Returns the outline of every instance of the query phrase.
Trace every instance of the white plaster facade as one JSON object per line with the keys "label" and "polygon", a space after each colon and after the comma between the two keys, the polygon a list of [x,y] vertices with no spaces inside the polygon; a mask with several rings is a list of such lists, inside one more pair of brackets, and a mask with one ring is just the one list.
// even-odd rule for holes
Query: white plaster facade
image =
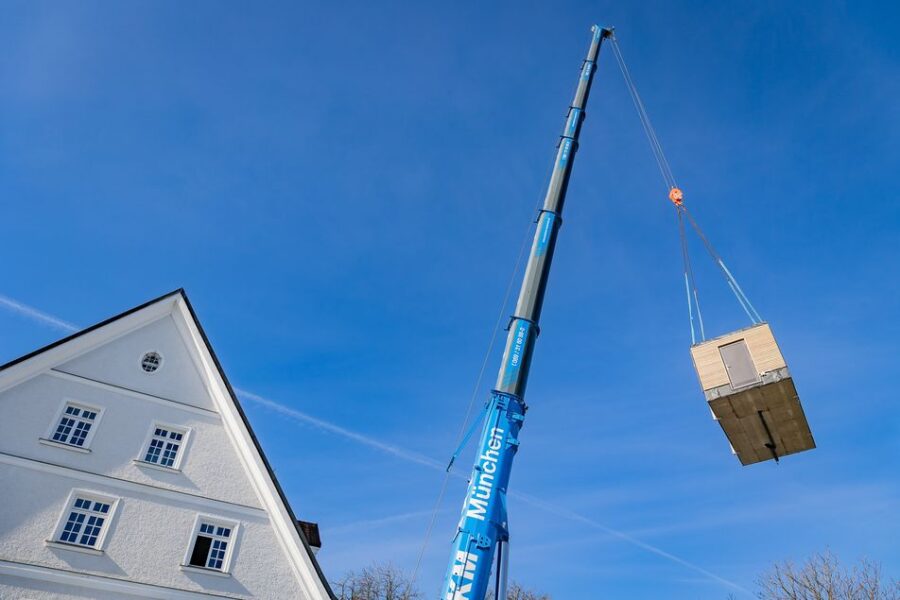
{"label": "white plaster facade", "polygon": [[[181,289],[0,368],[0,458],[0,599],[164,598],[183,599],[242,598],[321,600],[334,598],[195,317]],[[60,537],[74,498],[83,496],[111,501],[97,545],[62,542]],[[192,546],[201,522],[226,524],[230,532],[222,568],[190,567]],[[51,440],[67,401],[98,411],[83,448]],[[184,433],[176,461],[171,467],[144,462],[151,435],[157,425]],[[140,363],[146,352],[157,352],[163,359],[158,371],[146,373]]]}

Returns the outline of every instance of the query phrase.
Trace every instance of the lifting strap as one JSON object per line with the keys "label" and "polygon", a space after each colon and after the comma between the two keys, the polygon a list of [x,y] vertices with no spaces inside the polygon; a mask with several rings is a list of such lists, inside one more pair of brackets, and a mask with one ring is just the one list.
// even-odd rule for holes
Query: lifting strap
{"label": "lifting strap", "polygon": [[729,286],[753,324],[761,323],[763,320],[739,285],[737,281],[725,264],[723,259],[714,248],[685,206],[683,211],[689,222],[702,241],[713,260],[722,272]]}
{"label": "lifting strap", "polygon": [[623,57],[615,35],[611,37],[613,51],[633,103],[665,184],[669,198],[675,207],[684,266],[684,277],[691,332],[692,344],[696,344],[698,331],[701,342],[706,339],[698,292],[688,250],[688,243],[685,224],[685,219],[701,240],[712,259],[724,276],[729,287],[753,324],[761,323],[762,319],[734,277],[686,207],[683,202],[683,194],[676,181],[658,138]]}
{"label": "lifting strap", "polygon": [[[690,261],[686,234],[684,224],[684,213],[683,206],[679,205],[676,210],[677,214],[679,233],[683,259],[684,269],[684,275],[691,332],[692,344],[696,344],[697,340],[694,323],[693,308],[696,307],[697,318],[699,326],[701,341],[705,339],[705,334],[702,317],[696,285]],[[673,188],[673,191],[678,190],[678,188]]]}

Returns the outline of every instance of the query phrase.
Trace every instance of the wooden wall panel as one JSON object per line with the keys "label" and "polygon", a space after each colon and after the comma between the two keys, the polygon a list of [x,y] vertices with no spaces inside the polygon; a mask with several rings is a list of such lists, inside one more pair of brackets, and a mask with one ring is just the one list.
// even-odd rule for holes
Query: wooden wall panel
{"label": "wooden wall panel", "polygon": [[744,339],[757,369],[760,374],[781,368],[786,366],[782,355],[767,322],[757,325],[721,336],[696,345],[691,348],[691,352],[695,367],[703,389],[708,390],[722,386],[730,383],[726,370],[719,351],[719,347]]}

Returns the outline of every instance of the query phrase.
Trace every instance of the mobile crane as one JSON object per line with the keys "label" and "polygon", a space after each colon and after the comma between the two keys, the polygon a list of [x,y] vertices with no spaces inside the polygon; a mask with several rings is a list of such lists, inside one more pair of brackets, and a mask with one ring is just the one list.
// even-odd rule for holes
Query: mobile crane
{"label": "mobile crane", "polygon": [[[507,489],[526,409],[524,398],[535,342],[539,332],[539,320],[565,199],[600,47],[605,38],[609,40],[676,212],[681,241],[694,366],[714,419],[719,423],[739,461],[746,466],[813,449],[816,445],[791,375],[768,324],[761,317],[689,211],[622,56],[612,29],[593,26],[590,48],[582,66],[574,100],[570,106],[543,206],[536,221],[537,227],[514,314],[510,318],[505,349],[495,388],[486,406],[484,424],[440,600],[485,600],[496,555],[495,600],[505,600],[509,531],[506,506]],[[685,221],[692,226],[751,322],[751,326],[707,339],[685,235]],[[699,327],[699,341],[695,327],[695,313]]]}
{"label": "mobile crane", "polygon": [[589,94],[596,69],[596,63],[602,41],[612,35],[612,29],[594,25],[589,49],[581,70],[574,99],[569,109],[546,196],[538,217],[536,230],[514,313],[510,321],[505,349],[495,388],[488,403],[477,456],[472,472],[441,596],[441,600],[483,600],[487,592],[496,555],[497,562],[495,596],[499,600],[505,600],[507,554],[503,549],[509,539],[506,504],[506,494],[513,460],[519,445],[519,436],[526,410],[524,397],[535,342],[539,333],[539,321],[550,268],[561,221],[561,216]]}

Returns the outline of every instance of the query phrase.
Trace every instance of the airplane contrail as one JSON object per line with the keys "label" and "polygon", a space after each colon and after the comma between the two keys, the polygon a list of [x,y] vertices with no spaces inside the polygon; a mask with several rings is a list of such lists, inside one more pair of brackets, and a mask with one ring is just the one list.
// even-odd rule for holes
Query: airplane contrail
{"label": "airplane contrail", "polygon": [[[560,507],[555,504],[531,495],[511,490],[508,495],[524,503],[554,515],[592,527],[622,541],[680,565],[728,587],[752,596],[752,592],[736,583],[732,582],[666,551],[599,522],[585,515]],[[348,438],[404,460],[422,465],[435,470],[445,471],[446,464],[413,451],[392,445],[312,416],[306,413],[235,387],[235,391],[244,399],[273,410],[283,415],[319,428]],[[467,478],[454,470],[453,476],[462,479]]]}
{"label": "airplane contrail", "polygon": [[607,526],[591,518],[570,510],[558,507],[554,504],[533,496],[519,492],[511,491],[509,495],[535,507],[563,518],[582,523],[660,557],[667,559],[717,582],[747,594],[753,596],[751,591],[737,584],[719,576],[701,567],[623,532]]}
{"label": "airplane contrail", "polygon": [[0,305],[10,311],[45,325],[48,325],[57,329],[69,332],[77,331],[79,327],[71,323],[19,302],[0,294]]}
{"label": "airplane contrail", "polygon": [[[434,470],[445,471],[446,464],[424,455],[346,428],[240,388],[233,389],[242,398],[287,417],[380,451],[406,461]],[[622,541],[702,575],[716,582],[753,597],[752,592],[738,584],[721,577],[701,567],[623,532],[607,526],[589,517],[528,494],[512,491],[508,494],[523,502],[548,513],[592,527]],[[71,323],[13,299],[0,295],[0,307],[37,322],[69,332],[78,331],[79,327]],[[450,472],[454,477],[466,478],[457,472]]]}
{"label": "airplane contrail", "polygon": [[328,527],[328,534],[332,535],[346,533],[356,533],[361,529],[369,529],[417,518],[431,516],[432,510],[420,510],[370,519],[352,522],[335,527]]}
{"label": "airplane contrail", "polygon": [[233,388],[241,398],[272,410],[280,414],[311,425],[321,430],[338,435],[402,459],[411,462],[433,469],[443,471],[447,465],[426,456],[382,441],[360,433],[353,431],[277,402],[267,399],[248,391],[238,388]]}

